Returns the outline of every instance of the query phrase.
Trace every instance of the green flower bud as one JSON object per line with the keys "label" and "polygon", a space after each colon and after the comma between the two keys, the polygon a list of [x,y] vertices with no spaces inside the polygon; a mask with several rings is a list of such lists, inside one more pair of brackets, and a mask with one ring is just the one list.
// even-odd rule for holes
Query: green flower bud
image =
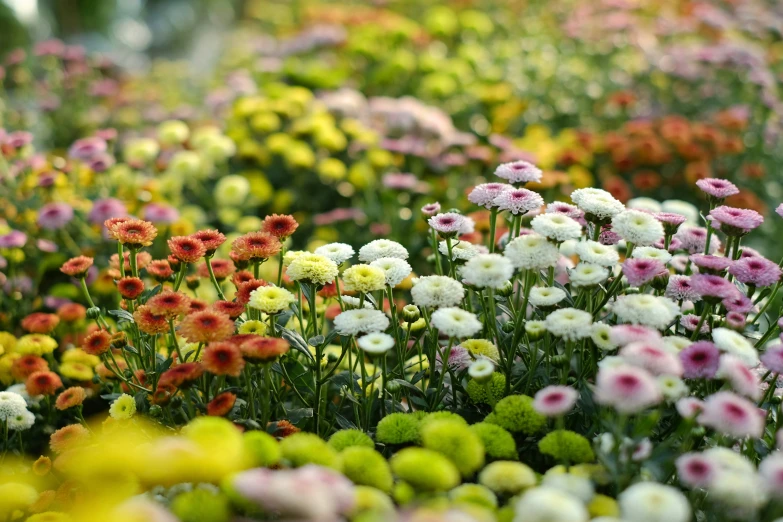
{"label": "green flower bud", "polygon": [[101,316],[101,312],[100,308],[96,307],[91,307],[87,309],[87,317],[90,319],[96,319]]}
{"label": "green flower bud", "polygon": [[505,284],[495,291],[496,294],[504,297],[508,297],[512,295],[514,289],[514,285],[511,281],[507,281]]}
{"label": "green flower bud", "polygon": [[402,308],[402,314],[403,320],[407,323],[413,323],[417,321],[420,317],[420,312],[417,306],[412,304],[408,304]]}

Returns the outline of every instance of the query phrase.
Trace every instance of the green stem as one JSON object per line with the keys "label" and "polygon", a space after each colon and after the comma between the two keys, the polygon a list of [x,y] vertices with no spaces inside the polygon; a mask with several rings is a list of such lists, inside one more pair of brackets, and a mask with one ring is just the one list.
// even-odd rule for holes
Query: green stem
{"label": "green stem", "polygon": [[205,257],[205,262],[211,282],[215,288],[220,299],[221,300],[225,301],[226,299],[221,287],[216,278],[213,269],[211,262],[211,257],[207,256],[209,257]]}

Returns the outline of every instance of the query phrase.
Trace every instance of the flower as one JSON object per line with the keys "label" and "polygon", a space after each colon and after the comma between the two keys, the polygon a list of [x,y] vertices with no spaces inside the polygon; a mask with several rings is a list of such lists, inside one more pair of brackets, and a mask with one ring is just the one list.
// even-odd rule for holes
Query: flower
{"label": "flower", "polygon": [[[557,429],[547,434],[538,444],[539,450],[543,454],[548,455],[561,462],[580,463],[587,463],[596,460],[590,441],[583,436],[575,432],[562,429]],[[581,490],[584,494],[579,496],[588,501],[594,494],[593,487],[589,480],[583,477],[578,477],[574,474],[561,472],[557,468],[553,468],[544,475],[543,485],[553,487],[567,491]],[[573,484],[574,479],[586,480],[587,484]],[[577,488],[572,489],[573,485]]]}
{"label": "flower", "polygon": [[85,427],[80,424],[71,424],[59,429],[52,434],[50,438],[49,444],[53,452],[58,453],[62,453],[79,445],[90,438],[90,433]]}
{"label": "flower", "polygon": [[428,223],[432,229],[436,231],[444,237],[452,237],[462,232],[465,226],[466,218],[459,214],[451,212],[447,213],[442,213],[428,219]]}
{"label": "flower", "polygon": [[64,227],[74,218],[74,212],[72,207],[66,203],[58,202],[54,202],[43,205],[39,210],[37,222],[40,227],[47,230],[57,230]]}
{"label": "flower", "polygon": [[701,296],[694,290],[689,276],[679,275],[670,275],[664,295],[664,296],[670,299],[678,301],[687,301],[696,302],[700,300]]}
{"label": "flower", "polygon": [[59,394],[55,403],[55,407],[59,410],[63,411],[73,407],[80,406],[86,398],[86,393],[83,387],[77,386],[68,388]]}
{"label": "flower", "polygon": [[750,298],[738,291],[733,297],[724,298],[720,303],[731,313],[737,313],[746,314],[752,311],[756,310],[756,306]]}
{"label": "flower", "polygon": [[724,206],[719,206],[710,211],[708,217],[713,227],[720,230],[730,236],[741,236],[756,228],[762,224],[764,219],[762,215],[755,211],[750,209],[741,209]]}
{"label": "flower", "polygon": [[132,396],[123,393],[113,402],[109,410],[110,416],[116,420],[126,420],[131,418],[136,412],[136,401]]}
{"label": "flower", "polygon": [[431,203],[424,205],[421,209],[422,213],[426,216],[434,216],[440,211],[441,207],[438,202],[433,202],[435,203]]}
{"label": "flower", "polygon": [[140,278],[127,276],[118,280],[117,287],[119,294],[125,299],[133,300],[139,297],[144,292],[144,283]]}
{"label": "flower", "polygon": [[[681,242],[681,248],[687,251],[691,254],[703,253],[705,249],[706,245],[707,230],[705,228],[689,226],[682,226],[673,238]],[[712,254],[718,250],[720,246],[718,239],[713,234],[710,245],[710,251],[706,254]]]}
{"label": "flower", "polygon": [[663,397],[655,379],[649,373],[642,369],[627,365],[621,365],[614,367],[603,367],[599,369],[596,380],[595,399],[599,404],[613,407],[621,413],[637,413],[660,402]]}
{"label": "flower", "polygon": [[44,355],[53,352],[58,346],[57,341],[48,335],[40,334],[29,334],[21,337],[17,340],[14,351],[19,354],[25,354]]}
{"label": "flower", "polygon": [[556,245],[548,241],[544,237],[534,233],[530,233],[513,239],[505,248],[504,254],[512,263],[515,268],[526,270],[540,270],[545,268],[554,267],[557,263],[560,257],[559,249]]}
{"label": "flower", "polygon": [[498,494],[512,496],[536,485],[537,479],[535,472],[528,466],[521,462],[506,461],[498,461],[488,464],[478,475],[479,484],[488,488],[492,491]]}
{"label": "flower", "polygon": [[541,170],[531,163],[523,160],[500,164],[496,169],[494,174],[499,177],[515,184],[533,182],[540,182],[543,174]]}
{"label": "flower", "polygon": [[460,474],[456,466],[445,456],[435,451],[423,448],[408,447],[394,454],[389,461],[390,465],[395,476],[408,483],[419,491],[432,492],[447,491],[460,484]]}
{"label": "flower", "polygon": [[24,431],[31,428],[34,424],[36,419],[35,415],[29,411],[25,410],[15,415],[8,417],[6,420],[8,429],[12,431]]}
{"label": "flower", "polygon": [[590,313],[574,308],[564,308],[555,311],[546,316],[545,322],[546,330],[556,336],[564,338],[567,341],[575,341],[590,336],[591,332],[592,316]]}
{"label": "flower", "polygon": [[741,359],[747,367],[752,368],[759,364],[759,360],[758,355],[753,345],[749,340],[739,333],[727,328],[720,327],[713,330],[712,335],[713,340],[718,349],[724,352],[729,353]]}
{"label": "flower", "polygon": [[771,286],[779,281],[783,272],[777,264],[762,257],[749,257],[736,260],[728,270],[739,282],[749,285],[760,287]]}
{"label": "flower", "polygon": [[234,323],[227,315],[210,310],[205,310],[191,313],[184,318],[181,323],[179,329],[179,334],[187,340],[191,342],[212,342],[225,340],[233,334],[235,327]]}
{"label": "flower", "polygon": [[207,405],[207,414],[211,416],[216,416],[221,417],[227,415],[234,407],[237,397],[234,393],[226,391],[218,394]]}
{"label": "flower", "polygon": [[282,244],[278,238],[265,232],[252,232],[243,235],[235,239],[232,243],[231,247],[232,256],[234,260],[247,261],[264,261],[278,254],[282,249]]}
{"label": "flower", "polygon": [[646,259],[659,261],[665,265],[674,257],[667,251],[663,249],[647,246],[649,247],[638,247],[633,250],[632,257],[638,259]]}
{"label": "flower", "polygon": [[611,337],[612,327],[602,322],[596,322],[592,324],[590,336],[592,341],[596,346],[598,348],[604,351],[612,351],[617,349],[617,344],[613,342]]}
{"label": "flower", "polygon": [[293,216],[287,215],[272,214],[265,217],[263,223],[262,230],[267,233],[278,238],[278,239],[283,240],[291,236],[295,232],[299,225]]}
{"label": "flower", "polygon": [[529,303],[533,306],[546,308],[555,306],[567,297],[566,292],[559,288],[555,287],[534,287],[530,289],[529,298]]}
{"label": "flower", "polygon": [[514,188],[502,192],[493,199],[492,203],[496,206],[499,211],[510,211],[513,215],[524,214],[539,209],[544,202],[540,195],[532,191],[522,188]]}
{"label": "flower", "polygon": [[611,246],[602,244],[598,242],[589,240],[577,243],[576,248],[576,252],[582,262],[608,267],[612,267],[619,262],[619,254],[615,248]]}
{"label": "flower", "polygon": [[495,199],[503,193],[513,189],[511,185],[500,183],[485,183],[475,186],[468,195],[468,201],[474,204],[490,209],[495,205]]}
{"label": "flower", "polygon": [[305,253],[295,258],[287,268],[286,272],[289,278],[294,281],[301,281],[315,285],[322,286],[333,282],[338,275],[338,267],[336,263],[329,258],[316,254],[308,253]]}
{"label": "flower", "polygon": [[626,210],[615,215],[612,219],[612,230],[628,242],[638,246],[650,246],[656,243],[664,234],[663,225],[654,216],[644,212],[636,210]]}
{"label": "flower", "polygon": [[767,486],[772,495],[779,498],[783,489],[783,456],[778,452],[768,454],[759,465],[758,471],[760,476]]}
{"label": "flower", "polygon": [[451,307],[438,308],[439,309],[432,314],[431,321],[434,327],[450,337],[463,338],[470,337],[483,328],[481,323],[474,314],[459,308]]}
{"label": "flower", "polygon": [[642,259],[632,258],[627,260],[622,264],[623,272],[631,286],[640,287],[652,281],[654,278],[668,274],[668,271],[662,262],[654,259]]}
{"label": "flower", "polygon": [[354,256],[354,250],[350,245],[343,243],[329,243],[315,249],[314,253],[331,259],[335,264],[340,265]]}
{"label": "flower", "polygon": [[28,376],[25,382],[25,384],[27,391],[31,396],[46,395],[54,395],[57,389],[62,388],[63,384],[60,378],[56,373],[49,371],[37,371]]}
{"label": "flower", "polygon": [[290,304],[296,301],[296,297],[286,289],[274,286],[260,286],[251,292],[249,301],[247,305],[252,308],[260,310],[267,314],[277,314],[288,308]]}
{"label": "flower", "polygon": [[[483,252],[486,253],[486,248],[479,245],[475,245],[466,241],[459,240],[451,242],[451,260],[461,260],[465,261],[470,259]],[[440,253],[448,258],[449,254],[449,245],[445,240],[439,242],[438,249]]]}
{"label": "flower", "polygon": [[244,368],[245,364],[240,348],[233,343],[232,342],[211,342],[205,348],[201,358],[201,363],[205,370],[215,375],[226,375],[234,377],[238,377]]}
{"label": "flower", "polygon": [[269,285],[265,281],[258,279],[253,279],[251,276],[251,279],[240,283],[237,286],[237,291],[235,296],[236,301],[243,304],[249,303],[252,292],[261,287]]}
{"label": "flower", "polygon": [[764,429],[764,418],[759,412],[758,408],[751,402],[731,392],[721,391],[709,396],[704,402],[703,409],[698,418],[698,422],[703,425],[714,429],[723,434],[738,438],[751,437],[758,438],[762,436]]}
{"label": "flower", "polygon": [[514,506],[515,517],[513,522],[587,522],[590,517],[588,512],[581,500],[570,494],[551,487],[542,486],[529,489],[517,500]]}
{"label": "flower", "polygon": [[14,417],[22,412],[26,411],[27,405],[26,401],[20,394],[9,391],[0,392],[0,420],[6,420],[11,417]]}
{"label": "flower", "polygon": [[380,258],[389,257],[404,259],[408,259],[409,254],[406,248],[397,242],[385,239],[379,239],[370,242],[359,249],[359,260],[365,263],[370,263]]}
{"label": "flower", "polygon": [[733,264],[733,260],[720,256],[700,254],[691,254],[688,259],[701,270],[699,272],[710,274],[721,275]]}
{"label": "flower", "polygon": [[647,326],[661,330],[667,327],[680,313],[679,307],[673,302],[665,297],[655,296],[647,294],[631,294],[619,296],[612,309],[617,318],[621,322]]}
{"label": "flower", "polygon": [[131,249],[138,249],[145,246],[150,246],[157,235],[158,231],[151,222],[135,219],[123,219],[120,221],[107,220],[105,223],[110,238],[115,239],[121,243]]}
{"label": "flower", "polygon": [[379,332],[372,332],[357,339],[357,346],[371,357],[385,354],[395,346],[395,341],[393,337],[385,333]]}
{"label": "flower", "polygon": [[288,352],[290,348],[289,343],[284,339],[272,337],[264,337],[257,335],[253,335],[252,338],[243,341],[239,346],[241,352],[244,358],[251,362],[269,362]]}
{"label": "flower", "polygon": [[204,369],[200,362],[184,362],[171,367],[161,374],[159,385],[170,385],[179,388],[186,388],[200,378],[203,374]]}
{"label": "flower", "polygon": [[720,200],[739,193],[739,189],[732,183],[727,180],[716,178],[707,178],[697,180],[695,184],[704,192],[713,198]]}
{"label": "flower", "polygon": [[60,318],[56,315],[39,312],[35,312],[28,315],[21,320],[20,324],[25,331],[32,333],[47,334],[51,332],[56,328],[60,321]]}
{"label": "flower", "polygon": [[757,401],[761,398],[762,393],[761,384],[759,377],[745,366],[744,362],[739,359],[735,356],[730,354],[723,354],[720,358],[720,364],[716,376],[728,382],[734,391],[744,396]]}
{"label": "flower", "polygon": [[414,303],[419,306],[424,307],[451,307],[459,305],[464,296],[464,288],[462,284],[446,276],[433,275],[419,278],[414,284],[411,290],[411,295]]}
{"label": "flower", "polygon": [[707,274],[694,274],[691,278],[691,285],[694,291],[703,298],[711,298],[714,300],[720,300],[735,297],[738,292],[737,288],[729,281],[719,276]]}
{"label": "flower", "polygon": [[556,385],[550,385],[536,393],[534,399],[533,406],[537,412],[543,415],[554,417],[561,416],[569,412],[574,406],[578,397],[578,393],[571,387]]}
{"label": "flower", "polygon": [[703,402],[700,400],[693,397],[687,397],[677,401],[676,408],[681,417],[690,419],[696,417],[703,409]]}
{"label": "flower", "polygon": [[385,314],[378,310],[357,309],[355,310],[346,310],[339,314],[334,320],[335,329],[339,334],[348,336],[360,333],[366,333],[379,332],[385,330],[389,325],[389,320]]}
{"label": "flower", "polygon": [[593,188],[584,188],[573,191],[570,196],[572,200],[580,209],[584,211],[589,220],[593,220],[604,221],[616,215],[625,210],[625,206],[608,192],[604,190]]}
{"label": "flower", "polygon": [[761,361],[767,369],[775,373],[783,373],[783,344],[778,343],[768,347],[765,352],[760,358]]}
{"label": "flower", "polygon": [[691,507],[685,496],[674,487],[664,485],[651,482],[640,482],[629,487],[619,495],[618,500],[623,519],[636,522],[689,522],[691,518]]}
{"label": "flower", "polygon": [[363,293],[368,293],[384,289],[386,282],[386,275],[384,271],[377,267],[365,264],[359,264],[346,269],[343,274],[343,278],[347,290],[357,291]]}
{"label": "flower", "polygon": [[508,258],[501,255],[488,253],[489,254],[478,254],[467,261],[460,271],[463,280],[466,284],[480,288],[492,288],[496,289],[500,288],[508,282],[513,275],[514,268]]}
{"label": "flower", "polygon": [[136,309],[133,315],[134,320],[142,332],[149,334],[155,334],[164,332],[169,330],[168,318],[164,315],[154,314],[148,305],[142,305]]}
{"label": "flower", "polygon": [[166,290],[155,295],[148,300],[146,304],[149,308],[152,314],[172,318],[188,313],[190,309],[190,299],[185,295],[179,292],[175,292],[170,290]]}
{"label": "flower", "polygon": [[708,488],[715,478],[719,470],[713,461],[702,454],[690,452],[682,455],[676,459],[675,463],[680,481],[687,486],[693,488]]}
{"label": "flower", "polygon": [[700,341],[692,344],[683,349],[678,355],[683,366],[684,370],[683,377],[690,379],[697,379],[699,378],[710,379],[714,377],[718,369],[720,358],[720,354],[717,348],[712,342],[706,341]]}
{"label": "flower", "polygon": [[628,364],[642,368],[654,375],[672,375],[679,376],[683,375],[683,366],[678,357],[667,350],[662,343],[660,344],[648,342],[635,342],[625,346],[620,350],[619,354],[623,359]]}
{"label": "flower", "polygon": [[406,260],[397,258],[385,257],[383,258],[379,258],[371,262],[370,266],[383,270],[385,274],[386,284],[392,288],[400,284],[403,280],[409,276],[412,271],[411,267]]}
{"label": "flower", "polygon": [[491,380],[493,375],[494,375],[495,365],[489,358],[480,358],[479,359],[471,363],[468,369],[468,374],[470,378],[480,383],[485,383]]}
{"label": "flower", "polygon": [[553,213],[545,213],[534,217],[531,223],[532,229],[537,233],[547,238],[557,242],[562,242],[568,240],[574,240],[580,238],[582,233],[582,226],[575,220],[563,214]]}
{"label": "flower", "polygon": [[94,258],[83,256],[79,256],[70,259],[61,266],[60,271],[68,276],[80,278],[86,277],[88,270],[93,266]]}
{"label": "flower", "polygon": [[201,242],[205,249],[205,256],[212,256],[215,252],[226,240],[226,236],[217,230],[200,230],[191,235],[190,237]]}

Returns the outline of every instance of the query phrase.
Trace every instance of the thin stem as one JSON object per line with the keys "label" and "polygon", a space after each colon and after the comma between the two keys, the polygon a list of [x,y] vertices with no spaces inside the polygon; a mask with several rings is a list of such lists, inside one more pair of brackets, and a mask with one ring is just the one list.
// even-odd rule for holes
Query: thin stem
{"label": "thin stem", "polygon": [[211,281],[216,290],[220,300],[226,300],[225,296],[215,276],[211,262],[211,256],[205,257],[205,262],[208,272]]}

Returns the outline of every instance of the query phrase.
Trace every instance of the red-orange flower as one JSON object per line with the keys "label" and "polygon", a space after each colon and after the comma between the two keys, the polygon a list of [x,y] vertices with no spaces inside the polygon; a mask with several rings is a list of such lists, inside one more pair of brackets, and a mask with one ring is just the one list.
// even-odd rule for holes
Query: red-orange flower
{"label": "red-orange flower", "polygon": [[168,245],[173,256],[181,262],[188,263],[194,263],[204,256],[206,252],[204,245],[201,241],[190,236],[175,236],[168,240]]}
{"label": "red-orange flower", "polygon": [[56,373],[49,371],[38,371],[29,375],[25,383],[27,391],[31,396],[44,395],[53,395],[57,389],[63,387],[62,381]]}
{"label": "red-orange flower", "polygon": [[148,305],[142,305],[133,314],[134,319],[141,331],[148,334],[152,334],[161,333],[167,331],[169,327],[166,315],[155,314]]}
{"label": "red-orange flower", "polygon": [[190,342],[210,342],[221,341],[231,336],[234,332],[235,327],[234,323],[227,315],[211,310],[204,310],[189,314],[182,321],[179,329],[180,335]]}
{"label": "red-orange flower", "polygon": [[246,334],[236,334],[230,337],[227,341],[232,343],[239,347],[246,341],[259,336],[258,334],[248,333]]}
{"label": "red-orange flower", "polygon": [[49,366],[46,360],[36,355],[28,354],[15,359],[11,367],[11,375],[18,381],[24,381],[31,375],[37,372],[49,370]]}
{"label": "red-orange flower", "polygon": [[[147,267],[147,266],[152,260],[152,256],[148,252],[142,251],[138,251],[135,253],[136,257],[136,262],[137,270],[141,270]],[[121,273],[120,268],[120,263],[118,254],[113,254],[110,258],[109,265],[111,269],[110,271],[114,276],[115,280],[119,278]],[[130,261],[131,252],[125,251],[123,254],[123,268],[126,274],[130,275],[132,269]]]}
{"label": "red-orange flower", "polygon": [[201,364],[197,362],[185,362],[172,367],[161,374],[159,384],[168,384],[180,388],[184,388],[196,381],[202,375],[204,370]]}
{"label": "red-orange flower", "polygon": [[166,405],[177,392],[177,388],[168,383],[159,383],[154,393],[147,396],[150,403],[154,405]]}
{"label": "red-orange flower", "polygon": [[207,404],[207,414],[211,416],[224,416],[230,412],[233,408],[236,400],[236,395],[230,392],[224,392],[219,394]]}
{"label": "red-orange flower", "polygon": [[120,294],[123,298],[132,300],[138,298],[144,290],[144,283],[140,278],[127,276],[121,279],[117,282],[117,287]]}
{"label": "red-orange flower", "polygon": [[166,260],[154,260],[146,268],[148,274],[159,283],[161,283],[168,280],[174,273],[168,261]]}
{"label": "red-orange flower", "polygon": [[80,406],[84,402],[86,395],[84,388],[77,386],[66,389],[60,393],[56,399],[55,406],[58,410],[66,410],[73,407]]}
{"label": "red-orange flower", "polygon": [[258,288],[263,286],[267,286],[269,284],[267,282],[260,279],[252,279],[252,280],[241,283],[240,284],[235,295],[235,300],[240,303],[245,304],[249,302],[251,293]]}
{"label": "red-orange flower", "polygon": [[56,312],[60,319],[66,322],[76,322],[86,318],[86,309],[83,305],[76,303],[67,303],[60,306]]}
{"label": "red-orange flower", "polygon": [[275,436],[284,438],[293,434],[302,431],[287,420],[280,420],[275,423],[276,427],[274,434]]}
{"label": "red-orange flower", "polygon": [[150,222],[137,219],[131,219],[113,225],[109,233],[122,244],[127,246],[132,249],[138,249],[146,246],[150,246],[157,235],[158,232],[154,225]]}
{"label": "red-orange flower", "polygon": [[265,217],[262,228],[263,231],[276,237],[282,240],[291,236],[295,232],[299,225],[297,221],[291,215],[283,215],[273,214]]}
{"label": "red-orange flower", "polygon": [[288,342],[280,338],[255,336],[255,338],[246,341],[241,344],[240,349],[245,359],[251,362],[269,362],[288,352],[290,346]]}
{"label": "red-orange flower", "polygon": [[236,345],[230,342],[215,342],[207,345],[202,356],[202,364],[207,371],[216,375],[227,375],[235,377],[239,376],[244,368],[245,364],[241,351]]}
{"label": "red-orange flower", "polygon": [[[234,263],[229,259],[213,259],[211,262],[213,272],[217,281],[222,281],[231,276],[236,270]],[[209,278],[208,268],[205,261],[198,266],[198,273],[201,278]]]}
{"label": "red-orange flower", "polygon": [[245,306],[243,303],[230,301],[221,300],[213,303],[212,308],[217,311],[224,314],[229,316],[231,319],[235,319],[241,315],[245,311]]}
{"label": "red-orange flower", "polygon": [[209,308],[209,304],[205,301],[201,299],[192,298],[190,302],[190,312],[197,312],[206,310]]}
{"label": "red-orange flower", "polygon": [[256,261],[261,260],[265,260],[279,253],[282,248],[282,244],[278,238],[266,232],[252,232],[239,237],[232,244],[232,251],[238,259]]}
{"label": "red-orange flower", "polygon": [[52,462],[50,458],[45,456],[41,456],[33,463],[32,468],[33,473],[38,476],[43,476],[47,475],[50,471],[52,466]]}
{"label": "red-orange flower", "polygon": [[249,271],[246,270],[236,271],[232,278],[232,282],[237,288],[241,283],[253,280],[254,278],[253,274]]}
{"label": "red-orange flower", "polygon": [[93,258],[84,256],[79,256],[70,259],[63,264],[60,269],[61,272],[72,277],[84,277],[92,266],[94,261]]}
{"label": "red-orange flower", "polygon": [[216,230],[200,230],[190,236],[200,241],[204,246],[206,250],[206,255],[209,256],[213,255],[218,248],[226,241],[226,236]]}
{"label": "red-orange flower", "polygon": [[154,296],[148,300],[146,304],[154,315],[160,315],[171,318],[188,313],[190,309],[190,298],[183,293],[171,291],[164,291]]}
{"label": "red-orange flower", "polygon": [[71,424],[56,431],[51,435],[50,442],[51,449],[56,453],[62,453],[84,442],[90,437],[90,433],[85,427],[80,424]]}
{"label": "red-orange flower", "polygon": [[111,239],[117,239],[116,235],[113,231],[115,227],[122,223],[133,220],[133,218],[125,216],[126,217],[115,217],[108,219],[104,221],[104,227],[106,228],[108,237]]}
{"label": "red-orange flower", "polygon": [[83,341],[82,348],[85,352],[91,355],[101,355],[109,350],[112,340],[111,334],[105,330],[99,330],[88,335]]}
{"label": "red-orange flower", "polygon": [[21,322],[22,328],[31,333],[36,333],[47,334],[53,331],[60,322],[60,318],[56,315],[39,312],[35,312],[26,316]]}

